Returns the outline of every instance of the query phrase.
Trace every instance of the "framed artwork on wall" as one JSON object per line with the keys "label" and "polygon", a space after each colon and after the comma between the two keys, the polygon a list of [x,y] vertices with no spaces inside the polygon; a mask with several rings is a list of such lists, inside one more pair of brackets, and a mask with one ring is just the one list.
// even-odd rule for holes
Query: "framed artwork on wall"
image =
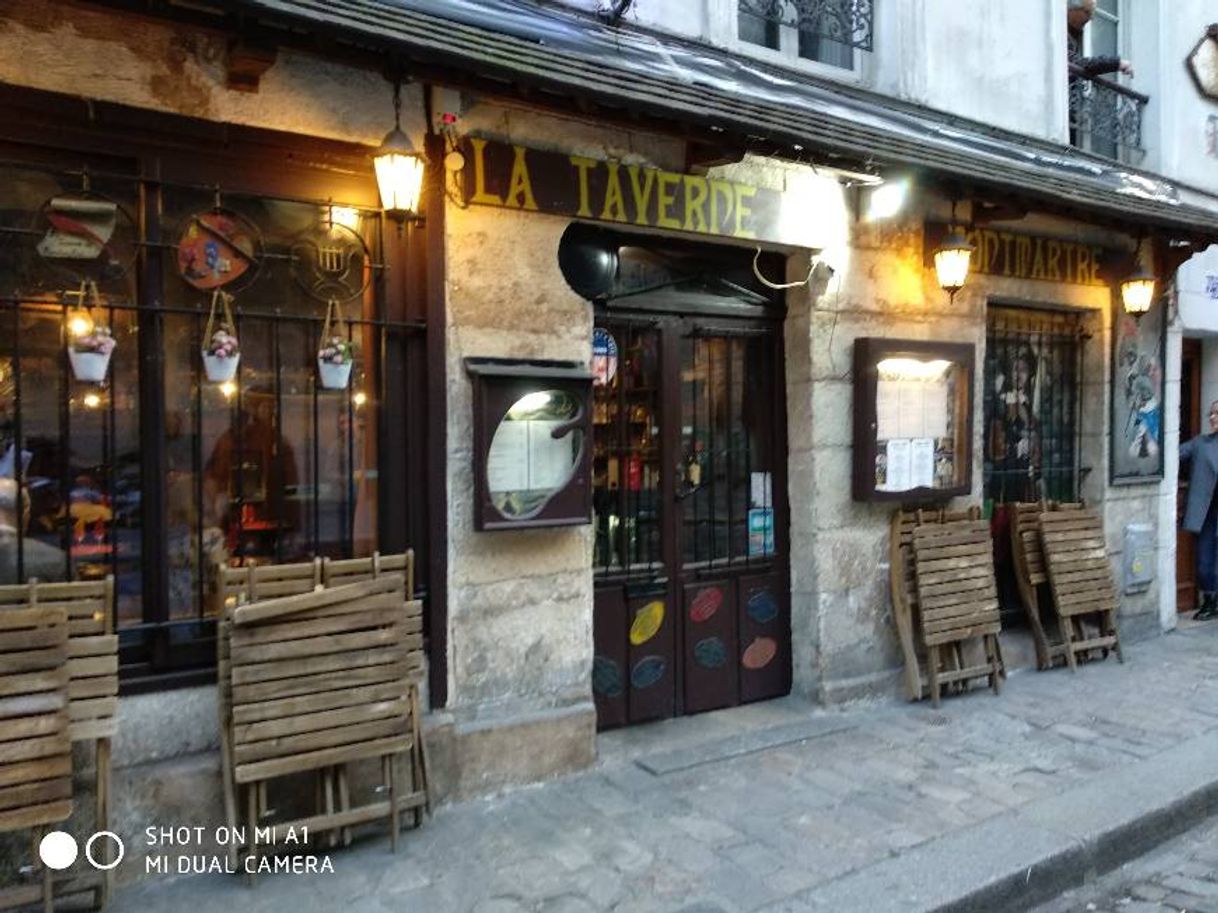
{"label": "framed artwork on wall", "polygon": [[1134,484],[1157,481],[1163,478],[1163,414],[1165,342],[1165,298],[1161,295],[1140,319],[1125,313],[1117,300],[1113,336],[1110,476],[1112,484]]}

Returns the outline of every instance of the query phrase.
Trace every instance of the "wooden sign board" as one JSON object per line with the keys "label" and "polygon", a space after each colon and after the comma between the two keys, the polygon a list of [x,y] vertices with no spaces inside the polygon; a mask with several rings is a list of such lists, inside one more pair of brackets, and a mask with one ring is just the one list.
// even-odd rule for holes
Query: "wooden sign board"
{"label": "wooden sign board", "polygon": [[793,211],[794,203],[779,191],[702,175],[676,173],[648,167],[503,143],[475,136],[464,140],[463,198],[465,203],[544,213],[622,225],[806,247],[806,232],[799,231],[803,218],[816,218],[807,212],[800,217]]}
{"label": "wooden sign board", "polygon": [[[993,228],[955,226],[975,248],[970,267],[972,273],[1097,287],[1111,285],[1121,260],[1128,256],[1107,248],[1077,241]],[[949,232],[949,224],[927,222],[924,231],[925,263],[933,267],[933,253]]]}

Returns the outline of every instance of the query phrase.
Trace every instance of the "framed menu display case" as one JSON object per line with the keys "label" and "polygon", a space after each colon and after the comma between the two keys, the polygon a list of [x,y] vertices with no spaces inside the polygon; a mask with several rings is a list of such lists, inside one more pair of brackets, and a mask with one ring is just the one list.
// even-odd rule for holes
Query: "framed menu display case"
{"label": "framed menu display case", "polygon": [[570,362],[484,358],[467,358],[464,363],[473,383],[474,422],[475,528],[485,530],[589,524],[591,513],[590,461],[592,376],[582,364]]}
{"label": "framed menu display case", "polygon": [[972,397],[975,357],[973,344],[866,337],[854,340],[854,408],[853,495],[857,501],[934,501],[970,493],[972,485]]}

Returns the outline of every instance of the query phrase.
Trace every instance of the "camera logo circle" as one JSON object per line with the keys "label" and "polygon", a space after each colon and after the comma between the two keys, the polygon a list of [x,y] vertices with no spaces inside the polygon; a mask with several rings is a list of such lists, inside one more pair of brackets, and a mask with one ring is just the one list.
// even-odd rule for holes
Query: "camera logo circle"
{"label": "camera logo circle", "polygon": [[[79,845],[72,835],[62,831],[52,831],[45,835],[39,843],[39,856],[42,862],[47,868],[58,871],[69,869],[77,859],[79,854]],[[125,856],[125,845],[118,835],[110,831],[99,831],[91,836],[85,843],[84,856],[95,869],[106,871],[117,867]],[[100,838],[109,838],[118,849],[112,862],[101,862],[94,856],[94,847]]]}
{"label": "camera logo circle", "polygon": [[76,861],[79,851],[77,841],[69,834],[62,831],[53,831],[46,834],[39,843],[39,856],[42,862],[47,868],[58,871],[67,869]]}
{"label": "camera logo circle", "polygon": [[[86,843],[85,848],[85,855],[90,864],[98,870],[106,871],[117,867],[121,862],[125,854],[125,846],[122,840],[114,832],[103,830],[92,835]],[[117,853],[112,862],[106,863],[97,862],[93,854],[93,847],[96,841],[101,837],[106,837],[113,841],[117,848]]]}

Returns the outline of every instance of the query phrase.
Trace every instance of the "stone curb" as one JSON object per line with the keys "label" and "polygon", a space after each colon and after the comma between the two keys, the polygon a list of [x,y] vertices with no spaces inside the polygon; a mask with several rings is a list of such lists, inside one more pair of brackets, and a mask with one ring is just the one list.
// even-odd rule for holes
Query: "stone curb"
{"label": "stone curb", "polygon": [[1218,731],[1186,741],[1172,750],[1097,776],[1095,781],[1033,802],[805,891],[765,908],[765,913],[791,913],[798,910],[866,911],[870,913],[1010,913],[1025,911],[1126,862],[1218,813]]}

